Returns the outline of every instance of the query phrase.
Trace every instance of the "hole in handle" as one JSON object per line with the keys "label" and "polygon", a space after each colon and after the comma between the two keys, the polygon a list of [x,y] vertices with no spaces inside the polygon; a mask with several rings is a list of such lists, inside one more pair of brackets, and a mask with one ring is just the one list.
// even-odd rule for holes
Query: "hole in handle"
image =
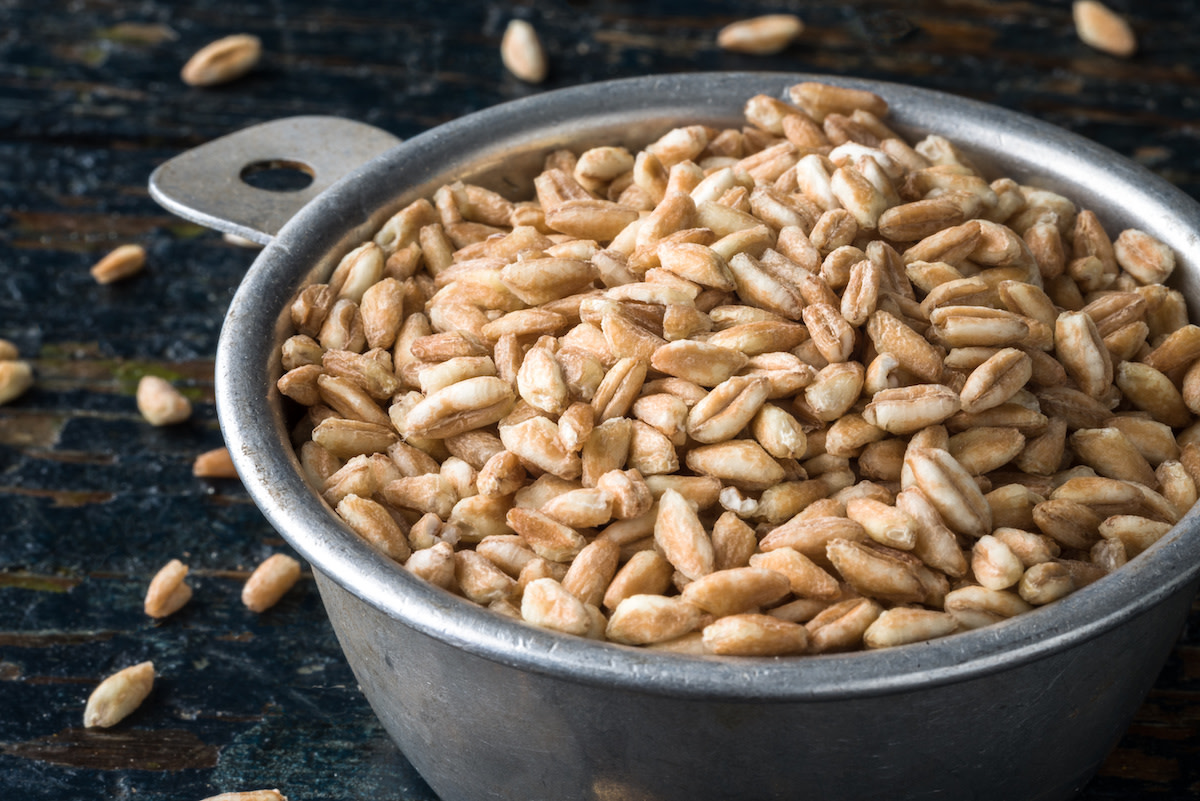
{"label": "hole in handle", "polygon": [[239,175],[240,179],[248,185],[265,191],[282,192],[295,192],[306,188],[313,182],[314,172],[310,166],[301,162],[279,159],[274,159],[254,162],[243,167]]}

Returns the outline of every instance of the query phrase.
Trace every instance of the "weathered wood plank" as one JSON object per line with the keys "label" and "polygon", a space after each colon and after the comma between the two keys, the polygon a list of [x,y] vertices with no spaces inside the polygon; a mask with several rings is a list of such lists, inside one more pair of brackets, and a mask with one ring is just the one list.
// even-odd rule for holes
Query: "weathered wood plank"
{"label": "weathered wood plank", "polygon": [[[566,0],[517,6],[462,0],[453,9],[431,0],[264,3],[79,0],[70,4],[0,1],[0,333],[34,361],[39,383],[0,414],[0,775],[6,796],[52,801],[103,796],[151,801],[202,797],[227,790],[277,786],[296,799],[435,798],[387,738],[354,685],[309,579],[263,617],[244,611],[237,596],[247,571],[269,552],[287,549],[234,481],[204,481],[190,475],[193,456],[221,443],[212,402],[212,360],[224,310],[254,254],[164,213],[146,194],[146,179],[155,166],[179,151],[250,124],[292,114],[336,114],[370,122],[404,137],[494,103],[576,83],[657,72],[749,70],[819,71],[905,82],[986,100],[1062,125],[1128,155],[1200,199],[1200,148],[1195,129],[1200,83],[1200,36],[1189,5],[1160,0],[1110,3],[1129,15],[1143,47],[1127,62],[1091,51],[1073,36],[1069,0],[803,2],[667,0],[585,2]],[[1200,799],[1200,614],[1198,609],[1133,725],[1081,799]],[[79,728],[86,694],[104,674],[151,657],[162,676],[148,702],[119,730],[92,733]],[[237,84],[211,89],[186,88],[177,74],[190,52],[220,35],[243,31],[259,34],[267,50],[262,67]],[[735,18],[793,8],[809,23],[801,40],[777,56],[761,58],[718,51],[714,31]],[[552,66],[546,85],[527,87],[500,69],[498,41],[510,13],[533,20],[543,35]],[[132,398],[136,379],[147,371],[175,379],[197,406],[192,422],[166,431],[142,425]],[[195,599],[176,616],[157,624],[141,615],[142,594],[155,569],[174,556],[191,564]],[[123,242],[141,242],[151,254],[146,272],[125,283],[98,288],[86,271],[93,261]]]}

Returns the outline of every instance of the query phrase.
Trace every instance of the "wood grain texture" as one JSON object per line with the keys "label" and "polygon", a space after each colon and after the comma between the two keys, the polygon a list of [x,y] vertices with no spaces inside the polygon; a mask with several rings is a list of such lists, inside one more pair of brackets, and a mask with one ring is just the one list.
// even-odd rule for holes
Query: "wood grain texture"
{"label": "wood grain texture", "polygon": [[[498,2],[264,2],[73,0],[0,0],[0,336],[13,341],[36,368],[36,387],[0,412],[0,783],[4,796],[41,801],[90,798],[188,799],[239,789],[278,787],[293,799],[436,799],[391,743],[359,693],[325,617],[309,574],[277,607],[258,617],[242,608],[237,595],[248,571],[269,553],[288,550],[235,481],[197,479],[190,473],[194,455],[222,444],[213,406],[212,360],[224,310],[254,253],[166,213],[149,198],[145,183],[154,167],[182,150],[251,124],[294,114],[335,114],[372,123],[403,137],[504,100],[596,80],[661,72],[740,70],[818,71],[897,81],[965,95],[1039,117],[1105,144],[1200,198],[1200,35],[1190,5],[1163,0],[1110,0],[1131,22],[1141,44],[1138,56],[1122,61],[1086,48],[1073,34],[1069,1],[932,0],[839,2],[696,0]],[[1080,798],[1090,801],[1200,799],[1200,606],[1134,722]],[[100,677],[141,660],[154,659],[160,677],[148,701],[115,731],[82,730],[83,702]],[[211,89],[187,88],[177,75],[190,53],[216,38],[241,31],[262,37],[265,59],[247,78]],[[776,57],[723,53],[715,45],[716,30],[736,19],[780,10],[797,13],[808,25],[799,40]],[[531,88],[502,71],[499,38],[514,14],[538,27],[551,65],[547,82]],[[147,372],[174,380],[196,407],[188,424],[154,430],[137,415],[132,392]],[[195,598],[179,613],[158,623],[143,616],[141,600],[154,571],[172,557],[189,563]],[[92,281],[87,268],[112,248],[128,241],[147,247],[148,267],[132,280],[102,287]]]}

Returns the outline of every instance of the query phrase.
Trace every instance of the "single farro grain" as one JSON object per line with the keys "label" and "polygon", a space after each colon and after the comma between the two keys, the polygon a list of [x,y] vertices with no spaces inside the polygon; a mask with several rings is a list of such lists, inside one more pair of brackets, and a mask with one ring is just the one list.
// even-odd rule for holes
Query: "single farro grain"
{"label": "single farro grain", "polygon": [[93,690],[88,699],[84,714],[84,725],[89,728],[96,727],[107,728],[115,725],[137,709],[152,690],[155,674],[153,662],[147,661],[123,669],[107,677]]}
{"label": "single farro grain", "polygon": [[1137,48],[1136,37],[1128,23],[1124,18],[1097,0],[1077,0],[1073,3],[1072,12],[1077,34],[1085,44],[1107,53],[1121,57],[1133,56]]}
{"label": "single farro grain", "polygon": [[215,41],[198,50],[182,68],[181,77],[186,84],[193,86],[212,86],[229,82],[241,77],[253,69],[260,60],[262,52],[261,40],[257,37],[249,34],[235,34]]}
{"label": "single farro grain", "polygon": [[226,447],[220,447],[198,454],[193,462],[193,476],[207,478],[237,478],[238,474],[234,468],[230,454]]}
{"label": "single farro grain", "polygon": [[514,19],[508,23],[502,39],[500,51],[504,66],[515,76],[524,82],[536,84],[545,80],[548,70],[546,55],[536,30],[531,24],[524,20]]}
{"label": "single farro grain", "polygon": [[120,246],[109,253],[93,265],[90,269],[91,275],[98,284],[109,284],[129,277],[141,271],[145,265],[146,257],[145,249],[140,245],[129,244]]}
{"label": "single farro grain", "polygon": [[29,362],[21,360],[13,359],[9,360],[0,360],[0,405],[8,403],[25,393],[34,384],[34,376],[32,368]]}
{"label": "single farro grain", "polygon": [[243,604],[253,612],[263,612],[278,603],[297,581],[300,575],[300,565],[297,560],[284,554],[274,554],[258,565],[243,587],[241,595]]}
{"label": "single farro grain", "polygon": [[797,16],[789,14],[771,14],[731,23],[720,29],[717,35],[717,43],[720,48],[731,51],[756,55],[771,55],[782,51],[804,31],[804,24]]}
{"label": "single farro grain", "polygon": [[144,602],[144,610],[147,615],[154,618],[165,618],[182,608],[192,596],[193,592],[191,588],[185,581],[189,568],[177,559],[172,559],[157,572],[150,584]]}
{"label": "single farro grain", "polygon": [[140,414],[153,426],[163,426],[176,424],[186,421],[192,414],[192,404],[173,386],[163,378],[147,374],[140,379],[136,392],[136,401]]}

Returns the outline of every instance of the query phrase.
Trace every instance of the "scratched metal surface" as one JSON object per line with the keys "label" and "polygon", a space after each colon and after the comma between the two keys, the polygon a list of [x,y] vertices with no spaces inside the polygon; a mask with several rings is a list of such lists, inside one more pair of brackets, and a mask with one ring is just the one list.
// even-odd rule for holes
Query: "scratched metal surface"
{"label": "scratched metal surface", "polygon": [[[212,361],[222,314],[253,253],[166,214],[146,196],[146,180],[153,167],[179,151],[252,123],[300,113],[346,115],[406,137],[467,112],[543,89],[645,73],[729,69],[821,71],[908,82],[988,100],[1065,126],[1134,158],[1200,198],[1200,150],[1196,120],[1200,36],[1189,7],[1169,0],[1111,1],[1133,20],[1143,52],[1128,62],[1097,54],[1074,39],[1068,2],[792,2],[677,0],[503,4],[494,2],[224,2],[0,0],[0,331],[36,366],[36,388],[0,411],[0,786],[5,797],[52,801],[89,798],[197,799],[223,791],[277,786],[294,799],[435,799],[383,732],[358,692],[325,619],[310,576],[270,612],[257,617],[240,607],[239,590],[249,568],[272,551],[287,550],[234,481],[195,479],[189,470],[195,454],[221,444],[212,403]],[[1200,608],[1129,729],[1082,799],[1200,799]],[[176,76],[187,55],[217,36],[244,31],[262,36],[267,58],[252,76],[217,90],[187,89]],[[161,678],[144,706],[113,731],[89,732],[80,725],[84,699],[101,676],[143,659],[154,659]],[[809,23],[803,38],[779,56],[757,57],[720,52],[713,44],[715,29],[735,18],[779,10],[795,10]],[[529,88],[502,72],[497,47],[505,23],[514,14],[534,21],[543,35],[553,68],[547,84]],[[144,372],[174,379],[196,403],[194,419],[176,428],[152,429],[138,417],[131,391]],[[196,597],[180,614],[155,625],[141,613],[141,599],[155,568],[174,556],[191,564]],[[86,270],[102,253],[123,242],[141,242],[150,251],[147,271],[128,282],[100,288]]]}

